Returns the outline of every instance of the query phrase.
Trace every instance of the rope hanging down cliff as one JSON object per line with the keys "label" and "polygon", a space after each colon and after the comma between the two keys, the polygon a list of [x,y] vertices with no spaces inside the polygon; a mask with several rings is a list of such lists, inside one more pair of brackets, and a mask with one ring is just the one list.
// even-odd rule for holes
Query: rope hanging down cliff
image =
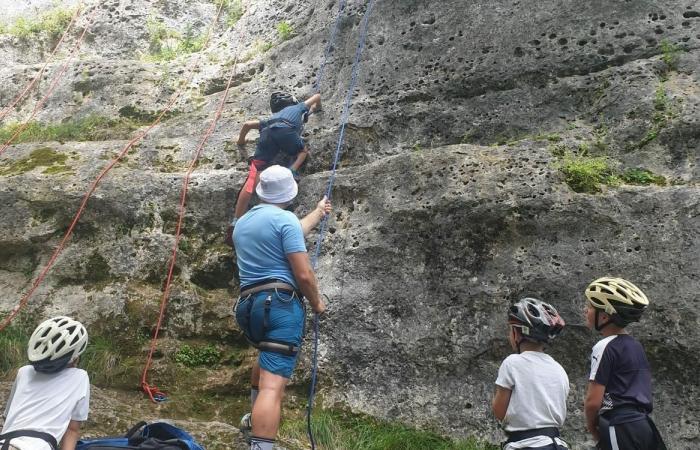
{"label": "rope hanging down cliff", "polygon": [[0,113],[0,120],[3,120],[6,116],[25,96],[41,78],[49,63],[53,58],[75,23],[82,10],[82,6],[77,8],[72,16],[70,21],[65,30],[58,41],[55,45],[52,51],[41,68],[34,77],[27,85]]}
{"label": "rope hanging down cliff", "polygon": [[[326,196],[330,201],[338,165],[342,154],[342,146],[344,142],[345,130],[348,120],[353,96],[359,74],[360,64],[368,32],[368,22],[376,0],[370,0],[363,17],[359,38],[352,67],[352,74],[343,109],[341,116],[339,136],[336,148],[331,172],[326,191]],[[307,410],[307,431],[310,441],[312,450],[316,448],[311,427],[311,418],[317,378],[318,364],[319,318],[318,314],[314,314],[314,345],[312,359],[312,373],[309,394],[309,402]],[[316,271],[321,249],[327,226],[328,216],[324,216],[320,225],[319,235],[312,261],[312,266]]]}
{"label": "rope hanging down cliff", "polygon": [[[181,237],[182,225],[186,211],[186,202],[189,182],[204,147],[213,133],[222,114],[232,82],[236,74],[236,68],[238,61],[238,54],[235,55],[231,72],[227,82],[226,87],[213,118],[196,149],[185,176],[180,196],[178,220],[177,220],[175,236],[163,291],[157,323],[152,338],[148,355],[141,379],[141,387],[153,402],[161,402],[167,399],[166,395],[155,386],[148,383],[148,376],[162,323],[169,298],[179,245]],[[243,42],[239,32],[238,42]]]}
{"label": "rope hanging down cliff", "polygon": [[19,126],[15,132],[0,148],[0,154],[2,154],[26,129],[34,118],[42,108],[61,80],[71,62],[71,59],[79,50],[86,34],[88,30],[92,25],[98,9],[98,5],[95,5],[82,32],[60,70],[54,75],[53,80],[46,93],[35,106],[27,120]]}
{"label": "rope hanging down cliff", "polygon": [[141,140],[154,128],[159,124],[162,119],[173,107],[193,78],[202,56],[203,51],[208,48],[212,32],[221,15],[222,6],[220,6],[217,14],[209,26],[202,48],[195,58],[190,61],[188,75],[184,83],[180,83],[178,88],[173,94],[161,112],[147,128],[139,133],[126,144],[116,157],[109,162],[92,183],[85,194],[81,203],[66,232],[47,263],[28,291],[14,308],[11,313],[0,322],[0,331],[7,327],[26,305],[31,297],[46,277],[67,244],[80,218],[87,207],[87,203],[94,193],[102,180],[127,154],[134,145]]}

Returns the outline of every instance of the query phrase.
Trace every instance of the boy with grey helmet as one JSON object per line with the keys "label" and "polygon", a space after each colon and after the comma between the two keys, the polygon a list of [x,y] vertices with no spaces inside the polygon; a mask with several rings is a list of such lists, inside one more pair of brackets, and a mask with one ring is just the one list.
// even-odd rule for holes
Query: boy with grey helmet
{"label": "boy with grey helmet", "polygon": [[627,333],[626,326],[639,320],[649,305],[649,300],[641,289],[625,279],[613,277],[602,277],[591,282],[585,291],[586,301],[585,321],[588,328],[599,333],[603,338],[594,345],[591,356],[591,366],[584,408],[587,429],[597,443],[597,448],[604,450],[666,450],[665,445],[654,423],[649,415],[653,408],[652,399],[651,370],[642,344]]}
{"label": "boy with grey helmet", "polygon": [[500,421],[508,437],[502,448],[506,450],[526,449],[535,448],[539,450],[560,450],[570,448],[560,437],[559,431],[566,418],[566,401],[569,391],[569,381],[566,372],[553,358],[544,352],[544,346],[560,334],[566,324],[553,306],[536,298],[526,297],[509,307],[507,316],[508,330],[508,340],[514,353],[507,357],[500,366],[496,383],[496,391],[493,398],[492,407],[495,416]]}
{"label": "boy with grey helmet", "polygon": [[88,337],[85,327],[79,322],[65,316],[58,316],[42,322],[31,335],[27,350],[29,363],[18,370],[5,411],[5,420],[0,439],[0,443],[9,443],[9,447],[20,450],[58,450],[59,442],[61,450],[74,450],[80,435],[80,424],[87,419],[89,408],[90,386],[88,374],[83,370],[76,367],[80,356],[86,349]]}
{"label": "boy with grey helmet", "polygon": [[259,130],[260,134],[254,155],[250,159],[249,174],[240,191],[236,203],[234,218],[239,219],[247,210],[261,172],[273,164],[278,155],[282,154],[294,159],[289,168],[298,180],[297,172],[306,159],[310,151],[309,145],[302,137],[304,126],[310,114],[321,109],[321,97],[318,93],[299,103],[293,95],[282,92],[272,92],[270,99],[271,117],[255,120],[246,121],[240,130],[237,144],[242,155],[247,155],[245,148],[247,135],[252,130]]}

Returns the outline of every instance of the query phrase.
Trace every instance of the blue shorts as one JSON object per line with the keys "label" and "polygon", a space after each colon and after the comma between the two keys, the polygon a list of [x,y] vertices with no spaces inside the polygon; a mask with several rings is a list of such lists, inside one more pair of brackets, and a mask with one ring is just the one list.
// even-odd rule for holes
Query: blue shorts
{"label": "blue shorts", "polygon": [[299,134],[294,129],[286,127],[275,127],[273,126],[262,131],[259,138],[254,158],[272,162],[279,153],[295,157],[305,148],[306,144]]}
{"label": "blue shorts", "polygon": [[[248,339],[254,342],[267,341],[294,345],[300,348],[304,332],[305,310],[301,300],[295,295],[281,291],[270,290],[257,293],[239,299],[235,311],[236,321]],[[259,360],[259,366],[263,369],[274,374],[290,378],[296,365],[298,354],[291,356],[269,351],[260,351]],[[269,295],[271,300],[268,322],[263,334],[265,311],[265,301]]]}

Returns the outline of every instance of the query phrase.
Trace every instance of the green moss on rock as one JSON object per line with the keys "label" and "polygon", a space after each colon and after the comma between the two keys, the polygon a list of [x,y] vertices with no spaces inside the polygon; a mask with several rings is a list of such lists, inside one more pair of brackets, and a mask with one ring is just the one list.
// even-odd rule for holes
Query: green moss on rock
{"label": "green moss on rock", "polygon": [[29,172],[39,167],[43,167],[48,168],[43,172],[48,174],[57,173],[61,173],[72,170],[64,164],[69,156],[59,153],[49,147],[42,147],[32,151],[27,157],[12,161],[6,161],[0,165],[0,175],[5,176],[17,175]]}

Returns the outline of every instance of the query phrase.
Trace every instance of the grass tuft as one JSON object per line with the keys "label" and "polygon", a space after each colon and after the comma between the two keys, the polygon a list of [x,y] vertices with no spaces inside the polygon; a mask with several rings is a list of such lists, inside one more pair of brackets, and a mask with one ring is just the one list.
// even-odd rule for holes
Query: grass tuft
{"label": "grass tuft", "polygon": [[627,184],[642,185],[648,185],[653,184],[661,186],[667,185],[667,181],[665,177],[655,174],[647,169],[637,168],[633,168],[627,170],[620,175],[620,179]]}
{"label": "grass tuft", "polygon": [[8,34],[26,41],[44,35],[53,40],[58,39],[63,33],[70,22],[74,11],[63,8],[57,8],[41,15],[35,19],[18,18],[14,24],[0,28],[0,34]]}
{"label": "grass tuft", "polygon": [[244,13],[244,9],[242,0],[215,0],[214,3],[217,7],[217,8],[223,6],[222,10],[226,16],[226,25],[230,27],[234,26],[243,15]]}
{"label": "grass tuft", "polygon": [[88,345],[81,358],[80,366],[87,371],[93,384],[104,386],[108,386],[112,384],[117,370],[122,364],[122,358],[119,349],[113,340],[107,337],[99,336],[90,336]]}
{"label": "grass tuft", "polygon": [[7,327],[0,332],[0,378],[4,380],[9,380],[14,378],[17,369],[24,365],[28,364],[27,355],[27,346],[33,330],[33,326],[23,320],[18,318]]}
{"label": "grass tuft", "polygon": [[[151,115],[158,115],[154,112],[140,116],[132,115],[128,117],[110,118],[94,115],[87,116],[83,118],[56,123],[30,122],[21,134],[15,139],[14,143],[59,141],[57,142],[76,141],[97,141],[129,138],[131,133],[139,127],[150,122]],[[5,142],[13,136],[23,124],[17,123],[11,123],[0,127],[0,142]],[[178,112],[172,112],[164,117],[164,119],[174,116]]]}
{"label": "grass tuft", "polygon": [[147,29],[149,36],[149,54],[145,59],[150,61],[157,62],[170,61],[180,56],[198,52],[203,49],[206,39],[206,33],[196,34],[191,26],[186,27],[184,34],[180,33],[174,29],[168,27],[162,22],[152,17],[147,20]]}
{"label": "grass tuft", "polygon": [[[441,436],[435,432],[419,430],[400,424],[390,423],[366,416],[338,411],[324,410],[318,410],[314,412],[312,424],[317,447],[322,450],[423,450],[427,449],[436,450],[495,450],[497,447],[473,439],[455,440]],[[306,441],[306,424],[304,416],[283,421],[278,438],[290,448],[297,448],[294,444]]]}

